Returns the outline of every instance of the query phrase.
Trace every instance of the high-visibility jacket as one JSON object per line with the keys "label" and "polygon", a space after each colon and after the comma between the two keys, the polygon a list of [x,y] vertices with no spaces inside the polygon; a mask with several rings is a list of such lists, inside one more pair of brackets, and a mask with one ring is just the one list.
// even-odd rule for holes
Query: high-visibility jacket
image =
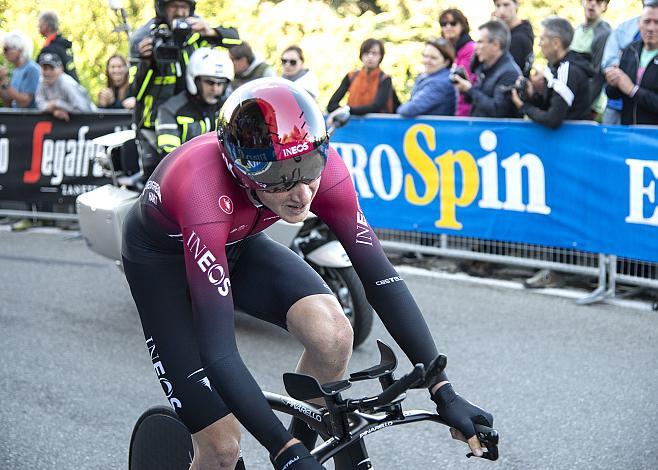
{"label": "high-visibility jacket", "polygon": [[185,70],[191,54],[197,49],[203,47],[214,47],[218,46],[227,47],[241,43],[237,30],[233,28],[215,27],[218,37],[204,37],[196,32],[191,33],[182,44],[179,62],[164,64],[158,63],[153,59],[149,62],[140,60],[138,49],[139,42],[145,37],[149,35],[154,28],[169,28],[166,24],[154,18],[137,30],[133,35],[130,42],[130,50],[131,62],[130,73],[131,91],[136,100],[134,115],[133,119],[139,128],[154,129],[158,107],[167,100],[178,93],[185,90]]}
{"label": "high-visibility jacket", "polygon": [[162,158],[182,144],[193,138],[216,129],[218,113],[223,101],[221,100],[216,104],[210,105],[197,96],[190,95],[186,90],[165,101],[158,109],[155,125],[158,155]]}

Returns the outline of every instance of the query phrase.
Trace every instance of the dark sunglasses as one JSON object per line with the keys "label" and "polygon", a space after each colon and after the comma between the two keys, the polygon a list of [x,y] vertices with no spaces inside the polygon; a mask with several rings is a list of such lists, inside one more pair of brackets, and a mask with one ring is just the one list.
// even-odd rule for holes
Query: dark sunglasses
{"label": "dark sunglasses", "polygon": [[450,26],[454,27],[458,25],[459,23],[456,21],[443,21],[445,22],[440,22],[440,26],[443,27]]}
{"label": "dark sunglasses", "polygon": [[286,192],[291,190],[299,183],[309,185],[315,181],[319,178],[319,176],[315,178],[304,178],[297,180],[271,184],[266,186],[263,190],[268,193],[277,193]]}
{"label": "dark sunglasses", "polygon": [[13,47],[8,46],[4,46],[3,49],[4,52],[7,52],[11,50],[15,50],[15,48]]}
{"label": "dark sunglasses", "polygon": [[296,66],[298,62],[298,60],[294,59],[281,59],[281,61],[282,65],[291,64],[289,65]]}

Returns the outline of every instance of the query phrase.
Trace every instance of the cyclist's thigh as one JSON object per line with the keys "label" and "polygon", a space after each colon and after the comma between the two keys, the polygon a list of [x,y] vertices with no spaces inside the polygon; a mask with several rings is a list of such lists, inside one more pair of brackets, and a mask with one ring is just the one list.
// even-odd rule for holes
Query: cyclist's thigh
{"label": "cyclist's thigh", "polygon": [[202,367],[192,321],[192,309],[188,291],[183,258],[171,257],[171,261],[153,262],[148,264],[134,263],[124,259],[124,268],[141,320],[148,350],[157,376],[167,398],[191,433],[195,433],[230,413],[217,392],[212,389]]}
{"label": "cyclist's thigh", "polygon": [[231,246],[227,250],[231,280],[232,293],[235,305],[240,309],[251,315],[286,329],[286,315],[291,306],[299,300],[310,295],[321,294],[332,294],[331,290],[317,273],[301,258],[288,248],[272,240],[264,233],[260,233]]}

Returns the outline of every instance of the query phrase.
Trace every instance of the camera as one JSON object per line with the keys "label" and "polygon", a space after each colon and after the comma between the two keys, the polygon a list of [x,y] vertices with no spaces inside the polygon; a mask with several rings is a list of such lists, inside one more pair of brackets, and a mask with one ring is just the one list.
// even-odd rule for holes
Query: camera
{"label": "camera", "polygon": [[502,86],[501,89],[504,93],[511,93],[511,91],[515,89],[521,101],[527,101],[527,89],[528,79],[525,77],[520,77],[514,84],[510,85]]}
{"label": "camera", "polygon": [[453,83],[457,82],[456,76],[458,76],[462,78],[463,79],[468,80],[467,72],[466,71],[463,67],[459,66],[458,66],[450,72],[449,76],[449,80]]}
{"label": "camera", "polygon": [[171,29],[165,24],[160,24],[151,30],[151,35],[153,38],[153,57],[156,62],[166,64],[178,62],[180,58],[181,47],[191,30],[191,26],[183,19],[177,18],[172,21]]}

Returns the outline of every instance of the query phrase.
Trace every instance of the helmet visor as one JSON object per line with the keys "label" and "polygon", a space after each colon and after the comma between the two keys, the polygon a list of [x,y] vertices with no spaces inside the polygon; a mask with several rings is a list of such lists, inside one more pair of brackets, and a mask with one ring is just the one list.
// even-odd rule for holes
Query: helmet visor
{"label": "helmet visor", "polygon": [[320,177],[326,163],[328,143],[326,143],[314,151],[298,157],[275,161],[261,161],[240,159],[234,160],[237,167],[255,184],[253,189],[274,192],[288,191],[298,183],[308,184]]}

